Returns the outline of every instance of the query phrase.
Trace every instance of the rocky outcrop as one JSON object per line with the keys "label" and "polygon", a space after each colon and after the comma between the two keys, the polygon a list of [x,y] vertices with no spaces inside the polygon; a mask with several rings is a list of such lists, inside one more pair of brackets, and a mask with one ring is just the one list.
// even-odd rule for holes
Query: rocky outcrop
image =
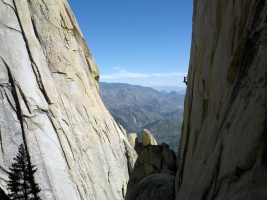
{"label": "rocky outcrop", "polygon": [[[172,190],[174,185],[174,177],[176,170],[176,156],[174,152],[170,150],[168,145],[164,144],[160,145],[149,145],[138,149],[138,157],[135,164],[132,172],[130,176],[129,182],[127,188],[127,194],[126,199],[131,200],[138,199],[137,196],[142,199],[156,199],[158,193],[161,189],[161,192],[168,188]],[[154,176],[147,177],[152,174],[161,174]],[[164,186],[163,182],[168,184]],[[169,184],[172,179],[173,182]],[[151,197],[155,194],[154,198]],[[161,181],[158,184],[157,181]],[[166,175],[166,177],[163,176]]]}
{"label": "rocky outcrop", "polygon": [[31,158],[31,162],[38,170],[35,178],[41,189],[40,195],[42,199],[122,199],[125,192],[131,166],[134,162],[135,153],[126,138],[105,108],[98,94],[98,82],[99,76],[97,67],[66,0],[0,0],[0,125],[0,148],[0,185],[6,191],[7,170],[10,166],[20,144],[24,143]]}
{"label": "rocky outcrop", "polygon": [[265,0],[250,0],[232,1],[208,0],[206,1],[194,1],[193,30],[190,63],[187,90],[185,101],[184,122],[180,150],[178,158],[178,170],[176,178],[176,199],[229,199],[233,200],[238,199],[267,199],[267,104],[267,26],[266,22],[267,4]]}
{"label": "rocky outcrop", "polygon": [[10,200],[10,199],[2,189],[1,187],[0,190],[0,199],[3,200]]}
{"label": "rocky outcrop", "polygon": [[127,195],[126,200],[172,200],[175,198],[174,183],[175,176],[167,174],[162,173],[158,173],[156,174],[152,174],[147,176],[135,185]]}
{"label": "rocky outcrop", "polygon": [[136,133],[129,133],[131,134],[127,134],[127,138],[130,144],[134,149],[135,147],[138,143],[138,138]]}
{"label": "rocky outcrop", "polygon": [[152,145],[157,145],[157,142],[154,137],[147,129],[143,129],[142,134],[142,144],[143,146]]}
{"label": "rocky outcrop", "polygon": [[119,124],[118,123],[119,128],[124,135],[126,137],[127,137],[127,133],[123,126]]}

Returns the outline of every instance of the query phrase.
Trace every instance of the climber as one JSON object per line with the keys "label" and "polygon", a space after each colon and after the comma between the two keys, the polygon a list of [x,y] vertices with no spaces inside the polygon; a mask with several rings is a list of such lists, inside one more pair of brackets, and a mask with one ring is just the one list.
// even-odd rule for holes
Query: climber
{"label": "climber", "polygon": [[187,77],[188,76],[184,77],[184,81],[183,81],[187,86]]}

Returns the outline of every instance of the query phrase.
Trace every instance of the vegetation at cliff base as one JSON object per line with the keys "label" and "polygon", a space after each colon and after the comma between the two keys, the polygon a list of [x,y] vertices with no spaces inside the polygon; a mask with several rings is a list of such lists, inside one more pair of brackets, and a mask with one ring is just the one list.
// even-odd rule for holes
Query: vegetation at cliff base
{"label": "vegetation at cliff base", "polygon": [[9,169],[8,175],[9,177],[8,186],[8,190],[11,192],[7,195],[13,200],[38,200],[42,199],[37,195],[41,191],[39,187],[35,182],[34,178],[34,174],[37,170],[30,162],[30,158],[25,149],[24,145],[22,143],[19,147],[18,153],[16,157],[14,158],[14,162]]}

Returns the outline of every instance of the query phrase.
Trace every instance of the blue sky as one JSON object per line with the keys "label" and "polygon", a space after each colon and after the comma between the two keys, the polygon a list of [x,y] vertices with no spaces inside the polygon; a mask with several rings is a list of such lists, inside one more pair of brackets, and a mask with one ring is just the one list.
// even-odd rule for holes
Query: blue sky
{"label": "blue sky", "polygon": [[189,61],[192,23],[192,0],[79,0],[68,0],[85,38],[98,66],[100,73],[100,81],[107,82],[118,82],[146,86],[173,86],[186,87],[183,83],[183,77],[187,74]]}

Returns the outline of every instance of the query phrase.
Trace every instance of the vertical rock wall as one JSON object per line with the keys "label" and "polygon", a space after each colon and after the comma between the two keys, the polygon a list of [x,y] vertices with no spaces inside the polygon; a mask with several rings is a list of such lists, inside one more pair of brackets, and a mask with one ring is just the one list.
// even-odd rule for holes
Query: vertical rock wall
{"label": "vertical rock wall", "polygon": [[1,188],[6,189],[7,171],[13,160],[21,143],[25,143],[27,150],[31,157],[31,163],[37,166],[36,181],[42,190],[40,194],[42,199],[122,199],[126,189],[129,177],[128,172],[135,158],[135,154],[124,136],[103,105],[98,93],[98,82],[99,76],[97,67],[66,0],[0,0],[0,142],[0,180]]}
{"label": "vertical rock wall", "polygon": [[184,120],[180,151],[178,158],[179,169],[176,178],[176,199],[252,199],[267,199],[267,55],[267,0],[261,0],[210,0],[200,1],[194,0],[194,6],[192,44],[187,91],[185,102]]}

